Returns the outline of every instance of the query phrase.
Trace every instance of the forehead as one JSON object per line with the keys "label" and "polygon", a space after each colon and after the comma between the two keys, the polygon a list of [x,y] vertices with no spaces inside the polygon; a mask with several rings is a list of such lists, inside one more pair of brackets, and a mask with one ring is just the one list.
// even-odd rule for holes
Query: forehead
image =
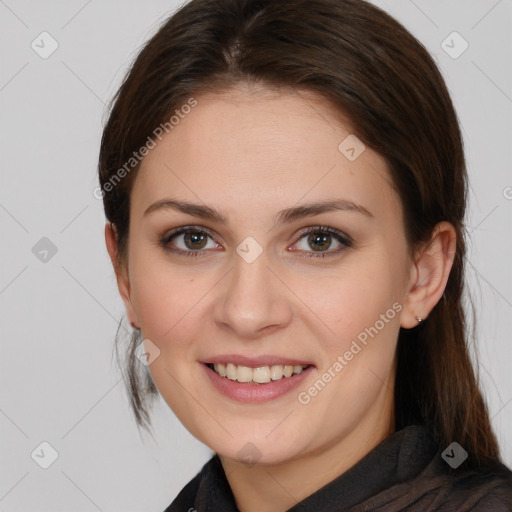
{"label": "forehead", "polygon": [[252,206],[255,210],[268,206],[269,200],[280,206],[301,202],[301,198],[310,201],[342,197],[379,209],[388,210],[398,205],[385,160],[357,139],[348,120],[326,100],[313,93],[301,91],[281,91],[259,88],[242,87],[221,93],[206,93],[193,96],[197,103],[149,153],[142,162],[133,191],[134,208],[142,208],[166,195],[181,196],[235,210]]}

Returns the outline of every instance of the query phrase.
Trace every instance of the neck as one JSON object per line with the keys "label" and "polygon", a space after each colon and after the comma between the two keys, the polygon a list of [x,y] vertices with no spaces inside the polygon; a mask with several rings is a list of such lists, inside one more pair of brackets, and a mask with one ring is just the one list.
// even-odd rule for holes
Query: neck
{"label": "neck", "polygon": [[344,434],[342,438],[336,439],[329,444],[303,454],[279,464],[259,464],[249,467],[236,460],[220,457],[221,461],[238,508],[242,512],[282,512],[289,509],[345,472],[353,466],[395,430],[392,402],[371,411],[349,432]]}

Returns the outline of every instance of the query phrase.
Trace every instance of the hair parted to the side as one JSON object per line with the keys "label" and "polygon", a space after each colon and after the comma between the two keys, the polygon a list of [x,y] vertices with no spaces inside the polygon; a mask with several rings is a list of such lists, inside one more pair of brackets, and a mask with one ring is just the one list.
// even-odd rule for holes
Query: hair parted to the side
{"label": "hair parted to the side", "polygon": [[[99,181],[102,188],[163,121],[190,98],[207,91],[222,92],[241,84],[261,84],[267,87],[315,92],[332,103],[334,110],[349,119],[355,136],[386,159],[403,206],[405,230],[411,252],[429,240],[435,225],[444,220],[454,225],[457,236],[456,256],[443,297],[418,329],[399,331],[395,402],[396,429],[419,420],[427,425],[442,450],[455,440],[470,454],[466,466],[473,467],[499,459],[499,450],[468,350],[468,329],[463,299],[466,250],[464,221],[467,192],[467,178],[463,143],[457,116],[443,78],[430,54],[400,23],[379,8],[363,0],[191,0],[170,17],[142,49],[113,100],[109,117],[104,129],[99,158]],[[127,264],[130,193],[137,168],[103,195],[106,218],[116,226],[120,267]],[[135,360],[135,348],[141,340],[137,332],[127,347],[127,383],[136,420],[141,427],[149,424],[148,399],[158,392],[146,369]]]}

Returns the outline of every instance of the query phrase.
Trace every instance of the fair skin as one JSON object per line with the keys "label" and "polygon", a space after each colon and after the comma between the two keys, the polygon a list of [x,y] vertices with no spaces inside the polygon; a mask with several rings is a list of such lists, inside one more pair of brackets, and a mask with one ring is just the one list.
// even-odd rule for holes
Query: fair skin
{"label": "fair skin", "polygon": [[[426,318],[443,294],[455,253],[455,232],[447,222],[439,223],[428,246],[412,255],[406,242],[401,204],[392,186],[385,160],[368,147],[355,161],[350,161],[337,148],[352,131],[349,124],[333,114],[332,105],[309,93],[274,92],[241,87],[226,94],[197,95],[198,105],[145,157],[132,189],[127,265],[117,267],[115,233],[109,223],[104,233],[129,321],[140,327],[143,338],[157,346],[161,354],[148,366],[159,393],[190,432],[219,455],[240,511],[284,512],[353,466],[394,431],[393,404],[396,344],[400,327],[411,328],[418,324],[416,316]],[[252,357],[265,353],[313,362],[314,368],[299,388],[265,403],[241,403],[218,392],[206,377],[201,361],[220,354],[239,354]],[[400,307],[377,333],[307,405],[298,400],[350,347],[354,339],[398,303]],[[276,224],[277,213],[286,208],[341,199],[362,205],[371,215],[354,210],[335,210]],[[213,208],[228,218],[226,223],[163,207],[145,215],[146,208],[158,201],[171,198]],[[192,226],[190,233],[208,229],[208,235],[199,250],[181,234],[167,243],[168,248],[200,253],[194,257],[166,251],[158,241],[173,228]],[[324,225],[352,238],[353,246],[345,246],[333,236],[327,236],[326,248],[303,232]],[[249,235],[262,247],[262,253],[250,264],[236,252],[237,246]],[[249,442],[256,447],[253,464],[245,464],[237,454]]]}

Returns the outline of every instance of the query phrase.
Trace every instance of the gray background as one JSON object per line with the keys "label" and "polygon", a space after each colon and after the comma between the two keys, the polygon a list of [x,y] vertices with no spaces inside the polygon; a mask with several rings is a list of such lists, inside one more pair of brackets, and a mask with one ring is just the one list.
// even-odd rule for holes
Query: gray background
{"label": "gray background", "polygon": [[[0,319],[2,342],[0,385],[0,428],[1,434],[0,511],[162,511],[212,453],[189,435],[160,399],[154,413],[156,441],[136,429],[112,351],[117,322],[124,313],[103,239],[104,216],[101,202],[95,198],[97,156],[105,108],[140,45],[155,31],[159,23],[179,4],[174,1],[119,1],[79,0],[35,2],[20,0],[0,0],[1,67],[0,72],[1,151],[0,180]],[[431,51],[445,76],[459,114],[465,140],[471,183],[471,199],[468,223],[471,236],[468,278],[476,298],[481,376],[506,463],[512,467],[512,396],[510,319],[512,311],[512,177],[511,173],[512,51],[512,0],[410,0],[376,1],[399,20]],[[43,30],[59,43],[56,51],[45,60],[39,55],[53,44]],[[51,462],[51,449],[42,442],[49,443],[59,456],[46,470],[38,465]],[[451,32],[457,31],[470,47],[455,59],[465,43]]]}

